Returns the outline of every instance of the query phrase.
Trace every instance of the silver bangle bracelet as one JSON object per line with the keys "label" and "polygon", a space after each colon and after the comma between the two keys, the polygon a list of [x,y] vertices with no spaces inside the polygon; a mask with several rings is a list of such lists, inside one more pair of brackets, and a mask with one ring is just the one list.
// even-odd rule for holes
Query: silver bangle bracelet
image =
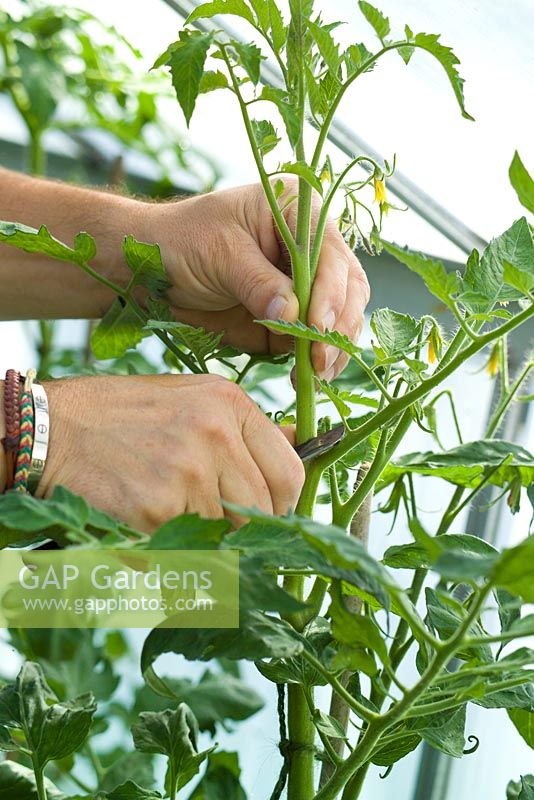
{"label": "silver bangle bracelet", "polygon": [[34,438],[28,484],[29,492],[34,493],[43,474],[45,467],[48,451],[50,426],[48,401],[44,386],[34,383],[31,388],[32,392],[34,409]]}

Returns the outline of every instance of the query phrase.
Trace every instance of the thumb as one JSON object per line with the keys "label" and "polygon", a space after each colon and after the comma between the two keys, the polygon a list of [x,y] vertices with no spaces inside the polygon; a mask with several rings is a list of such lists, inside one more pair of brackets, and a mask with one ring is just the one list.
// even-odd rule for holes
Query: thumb
{"label": "thumb", "polygon": [[248,251],[242,249],[237,260],[233,264],[229,271],[228,278],[228,289],[237,300],[257,319],[283,320],[294,322],[298,317],[299,305],[294,290],[292,280],[273,265],[263,254],[255,243]]}

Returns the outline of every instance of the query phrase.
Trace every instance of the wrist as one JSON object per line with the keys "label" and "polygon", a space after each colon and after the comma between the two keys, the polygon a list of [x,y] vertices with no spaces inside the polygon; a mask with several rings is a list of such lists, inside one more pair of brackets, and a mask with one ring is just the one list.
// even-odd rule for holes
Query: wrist
{"label": "wrist", "polygon": [[150,204],[131,198],[115,195],[108,195],[100,193],[98,221],[95,225],[95,235],[97,254],[92,265],[101,275],[122,288],[126,286],[131,277],[131,273],[127,265],[123,251],[123,243],[126,235],[133,235],[138,241],[150,241],[145,238],[144,211]]}
{"label": "wrist", "polygon": [[65,468],[65,454],[69,449],[69,432],[72,426],[68,423],[73,415],[77,415],[79,407],[76,387],[77,383],[76,379],[63,379],[57,380],[44,381],[43,386],[47,394],[49,415],[49,436],[47,457],[43,473],[34,493],[37,498],[46,498],[50,496],[55,486],[63,482],[64,476],[61,471]]}

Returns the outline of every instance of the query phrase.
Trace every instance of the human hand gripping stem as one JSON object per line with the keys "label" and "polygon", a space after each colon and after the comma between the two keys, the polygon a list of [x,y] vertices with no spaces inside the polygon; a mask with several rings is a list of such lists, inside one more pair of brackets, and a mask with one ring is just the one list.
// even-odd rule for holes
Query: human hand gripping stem
{"label": "human hand gripping stem", "polygon": [[[291,341],[254,324],[255,319],[297,320],[299,306],[290,274],[290,259],[281,240],[263,189],[259,183],[167,203],[148,203],[135,199],[31,177],[0,169],[0,219],[19,221],[36,228],[44,224],[57,239],[69,243],[81,229],[95,237],[98,254],[90,266],[105,279],[123,287],[129,278],[121,246],[126,231],[140,241],[159,243],[171,286],[169,297],[177,320],[226,333],[225,342],[248,352],[285,352],[291,348]],[[0,319],[102,317],[113,301],[114,293],[73,265],[57,262],[41,254],[18,252],[0,243]],[[360,332],[369,291],[365,273],[338,231],[332,219],[327,223],[307,320],[321,330],[334,328],[354,339]],[[315,371],[328,380],[341,372],[347,356],[316,342],[312,352]],[[283,212],[290,229],[296,229],[297,203],[291,201]],[[286,179],[286,194],[294,195],[298,189],[291,178]],[[312,231],[317,223],[315,208],[310,220]]]}
{"label": "human hand gripping stem", "polygon": [[[147,205],[146,209],[144,241],[151,241],[150,236],[158,241],[172,286],[168,295],[178,320],[213,330],[224,330],[226,342],[250,352],[286,352],[292,347],[288,337],[278,336],[253,322],[258,319],[283,319],[292,323],[298,319],[299,305],[290,273],[290,260],[275,223],[261,183],[194,197],[179,203]],[[355,341],[361,331],[364,313],[369,297],[368,282],[360,263],[344,241],[331,219],[327,224],[308,312],[308,323],[323,331],[336,329]],[[330,380],[340,373],[349,358],[334,347],[315,343],[312,352],[314,368],[321,377]],[[286,179],[284,196],[280,200],[289,229],[296,230],[297,202],[284,203],[298,192],[297,182]],[[317,223],[315,203],[310,220],[312,233]]]}
{"label": "human hand gripping stem", "polygon": [[51,431],[49,455],[44,474],[37,491],[38,496],[49,497],[55,485],[61,485],[83,496],[89,503],[122,519],[136,529],[150,532],[169,519],[184,513],[197,513],[205,518],[228,517],[238,526],[243,520],[222,508],[221,499],[237,504],[258,507],[270,514],[283,514],[296,504],[304,479],[304,469],[292,446],[292,429],[279,429],[262,414],[252,400],[234,383],[214,375],[155,376],[85,377],[45,383],[50,405]]}

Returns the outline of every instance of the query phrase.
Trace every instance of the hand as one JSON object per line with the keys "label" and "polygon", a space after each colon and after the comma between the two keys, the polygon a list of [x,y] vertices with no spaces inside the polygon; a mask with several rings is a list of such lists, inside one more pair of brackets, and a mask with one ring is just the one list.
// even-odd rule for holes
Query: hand
{"label": "hand", "polygon": [[48,461],[37,494],[42,497],[49,497],[55,485],[62,485],[83,496],[91,504],[141,530],[150,532],[172,517],[185,513],[197,513],[206,518],[229,517],[237,526],[244,521],[223,509],[221,499],[247,507],[255,506],[269,514],[280,515],[295,507],[304,481],[304,468],[289,441],[293,435],[291,429],[279,429],[262,414],[254,403],[237,385],[217,376],[161,376],[87,377],[47,383],[51,420],[51,436]]}
{"label": "hand", "polygon": [[[144,241],[158,241],[172,286],[168,294],[178,319],[213,330],[226,330],[226,342],[250,352],[288,352],[292,346],[288,337],[277,336],[254,323],[254,319],[281,319],[295,321],[298,315],[298,303],[289,274],[289,263],[261,185],[256,184],[203,195],[175,203],[144,205],[141,215]],[[332,219],[327,226],[307,321],[321,329],[335,329],[356,340],[362,328],[364,311],[369,298],[369,286],[364,272],[357,259],[345,243]],[[311,350],[316,373],[329,380],[339,374],[349,358],[334,348],[315,343]],[[285,213],[290,229],[295,229],[296,204],[291,202]],[[286,182],[287,192],[294,192],[294,184]]]}

